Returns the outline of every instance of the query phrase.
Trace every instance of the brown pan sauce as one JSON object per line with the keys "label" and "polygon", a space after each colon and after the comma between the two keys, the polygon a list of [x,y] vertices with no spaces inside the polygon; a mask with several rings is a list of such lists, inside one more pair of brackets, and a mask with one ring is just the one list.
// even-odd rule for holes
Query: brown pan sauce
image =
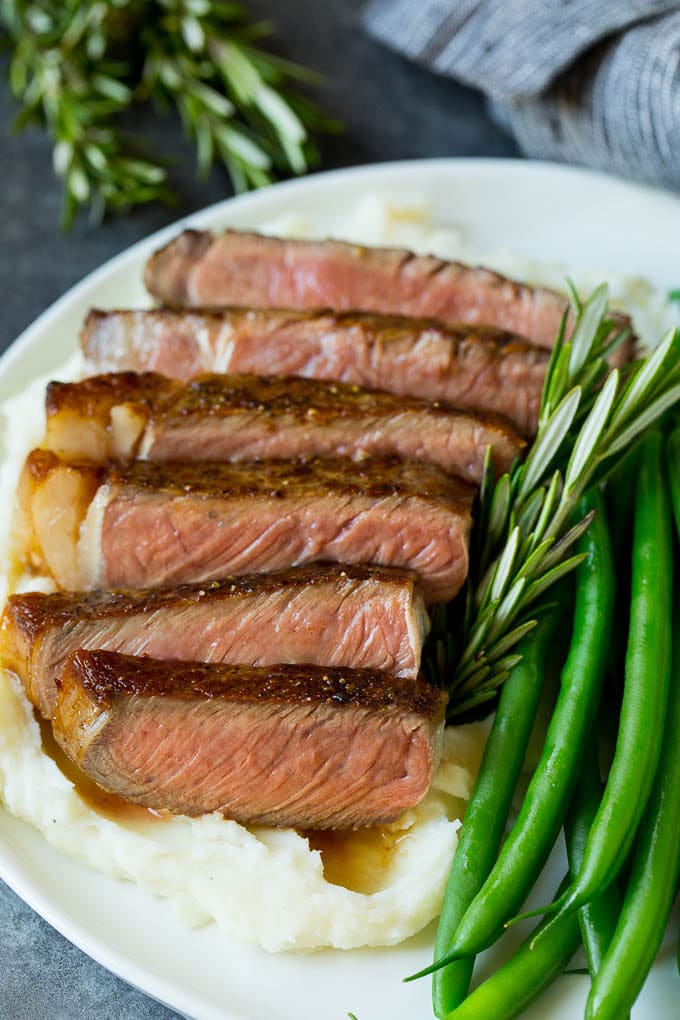
{"label": "brown pan sauce", "polygon": [[359,893],[368,894],[374,893],[384,886],[386,873],[397,851],[399,844],[409,833],[409,828],[396,828],[393,824],[353,830],[315,830],[302,833],[308,840],[310,849],[320,851],[325,879],[330,883]]}
{"label": "brown pan sauce", "polygon": [[[321,853],[324,876],[328,882],[359,893],[371,894],[383,887],[386,872],[393,860],[401,840],[408,836],[409,829],[386,825],[354,830],[323,830],[301,831],[300,835],[308,840],[310,848]],[[169,816],[132,803],[100,787],[69,759],[56,742],[50,723],[34,712],[40,728],[43,752],[53,760],[59,770],[74,787],[74,791],[86,806],[104,818],[119,824],[161,822]]]}
{"label": "brown pan sauce", "polygon": [[67,780],[73,784],[75,792],[85,805],[106,819],[119,823],[145,823],[163,820],[164,816],[157,812],[132,803],[100,787],[66,756],[55,740],[50,723],[39,715],[37,711],[33,713],[40,727],[42,750],[54,763]]}

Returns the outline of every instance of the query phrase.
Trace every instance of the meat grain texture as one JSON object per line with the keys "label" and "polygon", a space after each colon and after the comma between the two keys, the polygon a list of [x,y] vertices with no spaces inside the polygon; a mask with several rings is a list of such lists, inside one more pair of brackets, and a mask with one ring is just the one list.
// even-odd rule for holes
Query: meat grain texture
{"label": "meat grain texture", "polygon": [[549,358],[548,352],[508,332],[483,325],[445,326],[440,322],[370,314],[237,308],[218,310],[190,310],[90,311],[81,334],[81,343],[90,373],[122,371],[153,371],[184,380],[206,372],[296,376],[337,381],[431,401],[447,402],[459,408],[502,415],[526,436],[535,432],[542,386]]}
{"label": "meat grain texture", "polygon": [[416,255],[403,249],[375,248],[338,241],[296,241],[232,230],[219,234],[187,229],[153,256],[148,262],[144,281],[153,297],[162,304],[177,307],[215,306],[235,304],[279,308],[355,310],[434,318],[446,323],[483,323],[514,332],[546,347],[552,344],[568,306],[566,298],[555,291],[520,283],[483,268],[447,262],[430,255]]}
{"label": "meat grain texture", "polygon": [[429,789],[441,752],[446,695],[423,681],[402,679],[380,672],[304,665],[256,667],[163,661],[108,652],[80,650],[67,658],[60,680],[53,723],[56,738],[69,757],[102,787],[144,807],[195,817],[215,812],[244,823],[308,829],[348,829],[392,822],[421,801]]}
{"label": "meat grain texture", "polygon": [[329,565],[322,564],[267,574],[230,577],[207,584],[186,585],[168,589],[65,593],[27,593],[10,596],[4,611],[0,633],[0,663],[19,677],[29,697],[45,718],[52,718],[56,697],[56,684],[68,655],[79,649],[101,649],[162,659],[176,659],[261,666],[284,662],[373,669],[415,679],[429,621],[415,573],[371,566]]}
{"label": "meat grain texture", "polygon": [[97,468],[62,461],[49,451],[35,450],[28,457],[20,482],[23,540],[34,566],[44,565],[61,586],[69,590],[105,588],[139,588],[218,580],[226,575],[275,570],[321,561],[390,566],[416,571],[427,604],[455,597],[467,574],[473,488],[435,465],[395,459],[285,461],[226,463],[136,461],[128,467]]}
{"label": "meat grain texture", "polygon": [[45,446],[62,458],[102,465],[114,459],[126,463],[136,458],[157,461],[173,460],[236,461],[346,456],[359,461],[368,457],[394,456],[433,463],[475,485],[481,482],[486,454],[490,446],[497,473],[504,473],[526,446],[519,436],[499,418],[379,391],[370,391],[347,384],[295,377],[206,374],[183,384],[156,373],[123,372],[90,377],[77,384],[50,383],[46,397],[47,428]]}

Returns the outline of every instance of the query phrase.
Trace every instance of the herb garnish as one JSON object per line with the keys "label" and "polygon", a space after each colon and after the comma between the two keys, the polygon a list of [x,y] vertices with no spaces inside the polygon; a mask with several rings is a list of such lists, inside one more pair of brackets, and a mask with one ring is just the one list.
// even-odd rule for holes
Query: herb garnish
{"label": "herb garnish", "polygon": [[186,132],[196,148],[199,171],[205,174],[216,161],[225,164],[237,191],[270,183],[277,173],[302,173],[316,162],[317,154],[308,132],[331,130],[338,126],[311,102],[290,89],[291,84],[318,80],[312,72],[259,49],[259,40],[271,30],[267,23],[251,24],[240,3],[197,0],[0,0],[0,29],[7,33],[12,51],[9,74],[10,88],[22,107],[15,123],[18,129],[30,122],[44,123],[54,143],[54,168],[64,181],[63,225],[69,227],[78,208],[89,204],[94,215],[151,201],[172,199],[165,168],[120,130],[118,116],[142,100],[177,108]]}
{"label": "herb garnish", "polygon": [[526,460],[495,480],[489,460],[481,490],[476,525],[477,543],[471,550],[471,568],[466,590],[454,603],[436,609],[428,659],[430,675],[450,692],[449,718],[456,718],[492,699],[519,659],[514,646],[535,627],[538,602],[555,582],[575,568],[582,559],[570,551],[591,520],[572,521],[578,501],[588,487],[602,481],[653,424],[680,399],[680,332],[672,329],[646,358],[636,360],[623,371],[609,368],[606,358],[627,336],[607,314],[608,289],[603,285],[582,305],[571,288],[575,325],[570,339],[566,340],[566,315],[551,357],[543,389],[537,436]]}

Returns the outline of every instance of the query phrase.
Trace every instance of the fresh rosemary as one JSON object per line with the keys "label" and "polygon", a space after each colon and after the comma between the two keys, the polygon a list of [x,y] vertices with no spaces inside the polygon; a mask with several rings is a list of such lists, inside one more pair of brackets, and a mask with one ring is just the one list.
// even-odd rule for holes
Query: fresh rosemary
{"label": "fresh rosemary", "polygon": [[514,649],[518,641],[535,626],[538,603],[551,586],[582,562],[570,550],[589,524],[589,519],[572,520],[580,497],[590,485],[601,483],[640,438],[680,397],[680,332],[673,329],[647,357],[633,362],[624,373],[609,368],[606,358],[626,336],[607,316],[607,289],[603,285],[582,306],[572,289],[574,328],[570,339],[566,340],[566,316],[551,357],[543,389],[537,436],[527,458],[496,480],[489,459],[481,491],[467,589],[453,604],[436,609],[429,649],[430,674],[450,692],[449,718],[457,718],[493,698],[519,658]]}
{"label": "fresh rosemary", "polygon": [[303,173],[319,158],[309,132],[332,130],[338,125],[290,87],[295,83],[316,81],[314,73],[259,49],[259,40],[271,30],[265,23],[252,24],[239,3],[193,0],[0,0],[0,34],[8,38],[10,52],[9,85],[21,108],[15,123],[18,129],[33,121],[45,124],[54,144],[54,168],[64,181],[62,224],[69,227],[79,207],[89,205],[94,215],[156,200],[173,200],[164,166],[121,130],[119,116],[140,101],[149,100],[178,109],[186,132],[195,146],[199,171],[204,175],[216,161],[225,164],[237,191],[269,183],[277,173]]}

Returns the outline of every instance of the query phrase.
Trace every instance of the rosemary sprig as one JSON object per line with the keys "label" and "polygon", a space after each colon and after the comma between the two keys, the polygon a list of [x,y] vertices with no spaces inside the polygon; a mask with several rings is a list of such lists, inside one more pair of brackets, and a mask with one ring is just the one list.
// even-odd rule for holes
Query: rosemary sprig
{"label": "rosemary sprig", "polygon": [[79,207],[89,204],[95,216],[154,200],[172,201],[165,167],[119,129],[119,116],[138,102],[150,99],[177,108],[186,132],[195,145],[199,170],[203,175],[218,161],[227,167],[237,190],[262,186],[281,173],[303,173],[319,158],[309,132],[333,130],[338,126],[305,98],[291,90],[292,83],[317,80],[311,72],[259,49],[257,41],[271,29],[266,24],[251,24],[239,3],[193,0],[0,0],[0,23],[12,51],[9,75],[10,88],[22,107],[15,122],[18,129],[31,121],[45,124],[54,144],[54,168],[64,181],[63,225],[69,227]]}
{"label": "rosemary sprig", "polygon": [[492,699],[518,659],[512,649],[535,626],[538,603],[556,581],[574,569],[583,558],[570,554],[574,544],[590,523],[589,518],[573,522],[573,512],[588,486],[600,483],[639,439],[680,397],[680,332],[672,330],[648,356],[633,363],[625,374],[609,369],[605,358],[623,338],[607,317],[607,288],[599,287],[584,305],[573,299],[574,329],[568,342],[564,321],[549,364],[543,391],[537,436],[527,459],[494,482],[490,460],[480,494],[478,532],[483,539],[474,550],[465,609],[457,635],[453,623],[455,610],[440,610],[433,622],[434,653],[431,657],[436,678],[451,691],[450,718],[457,717]]}

